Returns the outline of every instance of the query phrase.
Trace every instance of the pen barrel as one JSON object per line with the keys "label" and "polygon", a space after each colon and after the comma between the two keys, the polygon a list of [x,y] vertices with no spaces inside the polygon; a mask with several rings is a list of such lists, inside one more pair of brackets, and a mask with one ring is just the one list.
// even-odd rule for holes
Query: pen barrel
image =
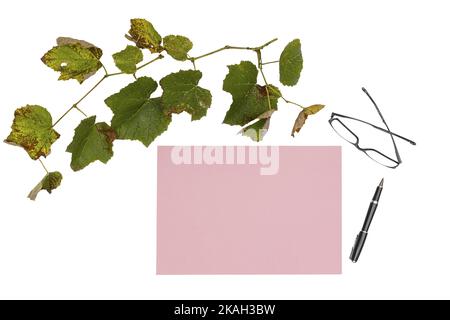
{"label": "pen barrel", "polygon": [[358,261],[360,255],[366,240],[368,234],[366,232],[360,231],[355,240],[355,242],[350,255],[350,260],[355,263]]}
{"label": "pen barrel", "polygon": [[377,208],[377,203],[373,201],[372,201],[369,206],[364,222],[362,229],[362,231],[368,232],[370,225],[374,216],[375,212]]}
{"label": "pen barrel", "polygon": [[378,205],[378,202],[380,198],[382,190],[382,187],[377,187],[371,202],[368,209],[364,222],[362,229],[362,231],[368,232],[366,231],[368,231],[373,218]]}
{"label": "pen barrel", "polygon": [[382,179],[379,185],[376,189],[373,197],[368,209],[364,222],[362,229],[357,236],[353,247],[350,256],[350,260],[353,262],[357,262],[364,245],[367,238],[369,228],[373,218],[378,205],[379,200],[382,192],[384,179]]}

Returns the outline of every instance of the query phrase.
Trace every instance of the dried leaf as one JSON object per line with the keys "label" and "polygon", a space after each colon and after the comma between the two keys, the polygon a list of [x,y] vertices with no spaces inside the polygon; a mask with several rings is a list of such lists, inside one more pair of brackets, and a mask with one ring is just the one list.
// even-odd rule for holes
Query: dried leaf
{"label": "dried leaf", "polygon": [[316,104],[303,109],[299,114],[295,121],[294,125],[292,129],[291,136],[294,137],[295,133],[299,132],[305,123],[305,122],[308,117],[309,116],[314,114],[318,112],[325,107],[323,106],[325,105]]}

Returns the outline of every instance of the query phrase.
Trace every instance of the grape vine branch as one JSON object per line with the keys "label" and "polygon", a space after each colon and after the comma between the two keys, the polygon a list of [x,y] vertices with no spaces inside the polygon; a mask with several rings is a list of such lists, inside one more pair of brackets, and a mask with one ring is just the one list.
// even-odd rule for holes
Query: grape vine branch
{"label": "grape vine branch", "polygon": [[[242,61],[238,64],[228,65],[228,73],[223,82],[223,90],[231,94],[232,103],[223,120],[224,124],[241,127],[240,133],[256,141],[261,141],[268,130],[271,117],[278,108],[278,99],[301,108],[292,128],[292,136],[302,128],[307,118],[321,110],[325,106],[318,104],[305,107],[298,103],[287,99],[281,94],[280,89],[268,81],[263,69],[264,65],[279,64],[279,82],[285,86],[293,86],[298,83],[303,66],[303,59],[300,40],[295,39],[286,45],[277,60],[263,62],[262,55],[263,49],[277,41],[277,37],[257,47],[250,47],[226,45],[218,49],[196,56],[189,55],[193,45],[187,37],[179,35],[170,35],[162,37],[147,19],[130,19],[131,25],[125,37],[134,43],[121,51],[113,54],[114,62],[119,71],[111,73],[100,60],[103,54],[101,49],[87,41],[66,37],[59,37],[55,46],[45,53],[41,60],[47,66],[60,73],[59,80],[76,80],[81,84],[102,69],[104,74],[85,94],[74,103],[53,123],[51,113],[45,108],[38,105],[27,105],[15,110],[11,132],[4,142],[24,148],[32,160],[38,160],[45,172],[43,179],[33,188],[28,197],[34,201],[41,190],[45,190],[50,193],[61,185],[62,175],[59,171],[49,171],[42,160],[50,154],[52,145],[61,136],[54,128],[74,109],[85,117],[75,129],[72,141],[65,151],[72,154],[70,167],[76,172],[96,161],[107,163],[113,155],[113,144],[116,139],[139,141],[147,147],[160,135],[168,129],[174,114],[185,112],[191,115],[191,121],[197,121],[205,116],[212,103],[212,96],[209,90],[198,85],[203,73],[197,69],[197,61],[226,50],[246,50],[256,53],[256,65],[249,61]],[[132,75],[134,80],[119,91],[106,98],[104,103],[114,113],[110,123],[96,122],[96,116],[89,116],[79,105],[107,79],[118,75]],[[164,58],[163,52],[177,61],[189,61],[193,68],[172,73],[160,79],[159,84],[163,93],[158,97],[151,96],[159,86],[152,77],[135,75],[138,71]],[[147,49],[155,57],[143,63],[144,53]],[[257,84],[260,74],[263,84]]]}

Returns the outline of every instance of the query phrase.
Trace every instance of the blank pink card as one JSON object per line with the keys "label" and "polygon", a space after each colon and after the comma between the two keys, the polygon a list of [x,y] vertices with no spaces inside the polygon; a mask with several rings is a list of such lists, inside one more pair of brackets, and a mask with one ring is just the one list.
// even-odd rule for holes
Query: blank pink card
{"label": "blank pink card", "polygon": [[182,147],[160,146],[158,150],[157,213],[157,274],[341,274],[341,147],[269,147],[265,146],[253,147]]}

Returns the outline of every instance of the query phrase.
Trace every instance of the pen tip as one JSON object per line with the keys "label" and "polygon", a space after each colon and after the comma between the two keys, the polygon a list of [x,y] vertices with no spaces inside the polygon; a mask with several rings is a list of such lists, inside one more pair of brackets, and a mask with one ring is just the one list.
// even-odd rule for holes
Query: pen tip
{"label": "pen tip", "polygon": [[384,182],[384,178],[382,178],[382,180],[380,182],[379,186],[382,187]]}

